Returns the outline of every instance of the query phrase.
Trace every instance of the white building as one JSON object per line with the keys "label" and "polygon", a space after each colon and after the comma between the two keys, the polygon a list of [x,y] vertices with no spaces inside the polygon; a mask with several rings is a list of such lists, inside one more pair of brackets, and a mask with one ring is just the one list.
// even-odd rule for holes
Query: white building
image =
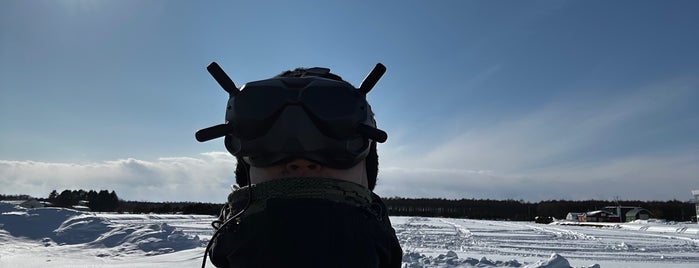
{"label": "white building", "polygon": [[584,213],[576,212],[571,212],[566,215],[566,220],[574,221],[578,221],[578,216]]}

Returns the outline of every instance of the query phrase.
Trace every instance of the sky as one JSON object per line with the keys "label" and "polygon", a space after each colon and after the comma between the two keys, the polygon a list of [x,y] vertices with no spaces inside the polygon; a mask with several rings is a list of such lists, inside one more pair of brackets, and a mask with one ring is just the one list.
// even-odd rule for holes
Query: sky
{"label": "sky", "polygon": [[0,2],[0,193],[46,197],[53,189],[109,189],[125,200],[224,202],[234,180],[235,159],[226,152],[222,139],[199,143],[193,138],[196,130],[223,123],[227,95],[204,68],[215,60],[239,86],[247,82],[265,79],[295,67],[327,67],[357,87],[378,61],[387,66],[387,72],[368,96],[379,127],[389,134],[388,142],[379,145],[380,167],[376,193],[385,197],[489,198],[534,201],[557,199],[691,200],[691,191],[699,186],[699,1],[342,1],[104,1],[9,1]]}

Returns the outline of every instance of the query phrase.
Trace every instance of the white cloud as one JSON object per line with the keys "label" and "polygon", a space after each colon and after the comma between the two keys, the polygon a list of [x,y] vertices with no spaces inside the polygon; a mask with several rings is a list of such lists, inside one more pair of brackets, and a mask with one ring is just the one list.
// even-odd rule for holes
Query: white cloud
{"label": "white cloud", "polygon": [[[664,142],[672,137],[651,135],[633,142],[629,141],[662,127],[657,123],[677,119],[677,113],[671,118],[662,116],[665,110],[686,105],[695,96],[696,80],[678,80],[646,87],[626,95],[607,99],[569,99],[559,100],[530,113],[511,117],[476,128],[464,123],[453,126],[454,135],[442,140],[419,141],[401,142],[410,138],[408,130],[379,147],[380,161],[379,181],[376,190],[382,196],[463,198],[522,199],[534,201],[548,199],[611,199],[617,196],[626,199],[690,199],[689,190],[699,189],[699,140],[686,138],[679,142]],[[45,197],[52,189],[114,189],[123,199],[140,200],[224,202],[234,180],[235,159],[226,152],[211,152],[192,157],[166,157],[153,161],[125,159],[95,163],[59,163],[0,160],[0,193],[23,193]],[[670,132],[692,130],[691,126],[671,125]],[[696,122],[696,116],[689,114],[684,122]],[[430,145],[428,150],[419,151],[427,141]],[[420,129],[421,134],[431,130]]]}
{"label": "white cloud", "polygon": [[0,160],[0,184],[3,185],[2,192],[8,194],[28,194],[39,197],[46,197],[51,190],[78,189],[115,190],[121,199],[132,200],[169,201],[195,201],[223,203],[230,190],[230,185],[234,183],[234,170],[236,162],[234,158],[227,153],[220,152],[202,153],[199,157],[173,157],[161,158],[156,161],[147,161],[130,158],[96,163],[57,163],[26,161],[14,161]]}
{"label": "white cloud", "polygon": [[534,201],[552,199],[605,199],[610,200],[617,196],[623,199],[654,200],[678,199],[683,201],[691,199],[690,190],[699,188],[699,156],[692,152],[679,152],[675,155],[635,156],[612,160],[607,162],[546,168],[540,170],[505,172],[468,170],[404,168],[384,168],[380,171],[378,185],[376,191],[383,196],[461,198],[520,199]]}
{"label": "white cloud", "polygon": [[582,199],[595,198],[610,199],[618,196],[628,199],[689,199],[689,188],[699,188],[699,142],[696,138],[672,141],[673,137],[662,136],[654,133],[673,133],[696,129],[692,126],[670,125],[671,129],[661,129],[663,121],[683,119],[678,117],[687,116],[688,122],[697,121],[689,115],[663,113],[667,110],[689,105],[697,84],[696,79],[679,79],[648,86],[622,96],[604,99],[576,98],[560,99],[527,114],[514,116],[477,128],[464,123],[452,126],[454,136],[443,140],[431,140],[431,149],[424,151],[410,151],[417,146],[399,141],[380,147],[382,166],[377,192],[390,196],[515,199],[535,200],[550,199]]}
{"label": "white cloud", "polygon": [[[550,199],[611,199],[618,196],[624,199],[642,199],[663,200],[675,198],[686,201],[690,196],[688,190],[699,189],[699,156],[695,153],[697,148],[687,151],[669,155],[635,156],[598,163],[574,164],[536,170],[506,172],[491,170],[480,170],[461,168],[423,168],[418,165],[405,167],[381,165],[376,192],[383,196],[461,198],[521,199],[532,201]],[[224,152],[202,154],[198,157],[176,157],[162,158],[153,162],[134,159],[125,159],[95,163],[56,163],[0,160],[0,181],[2,193],[9,194],[23,193],[45,198],[51,190],[76,189],[115,190],[123,200],[224,202],[234,178],[235,159]]]}

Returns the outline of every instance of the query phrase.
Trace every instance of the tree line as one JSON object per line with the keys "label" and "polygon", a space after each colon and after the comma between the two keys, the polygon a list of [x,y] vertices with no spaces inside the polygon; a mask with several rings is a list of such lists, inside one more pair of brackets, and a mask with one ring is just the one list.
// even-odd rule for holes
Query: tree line
{"label": "tree line", "polygon": [[134,201],[121,201],[119,206],[116,212],[127,213],[145,213],[168,214],[176,213],[187,214],[212,215],[218,215],[223,205],[223,204],[197,202],[156,202]]}
{"label": "tree line", "polygon": [[101,190],[99,192],[92,190],[87,191],[80,189],[82,190],[64,190],[59,194],[55,189],[50,193],[47,199],[53,206],[71,208],[80,205],[89,207],[91,211],[105,212],[114,211],[118,208],[120,201],[115,191]]}
{"label": "tree line", "polygon": [[452,217],[457,218],[489,219],[527,221],[531,221],[537,216],[548,216],[564,220],[568,213],[573,212],[581,213],[598,210],[608,206],[632,206],[645,208],[651,212],[655,218],[665,219],[671,221],[689,221],[696,217],[696,208],[694,203],[675,200],[667,201],[635,201],[631,200],[623,201],[588,200],[580,201],[558,200],[551,200],[536,202],[529,202],[513,200],[467,199],[454,200],[435,198],[402,198],[396,197],[384,199],[389,215],[396,216]]}
{"label": "tree line", "polygon": [[167,214],[172,213],[193,214],[214,215],[218,214],[223,204],[217,204],[197,202],[157,202],[135,201],[127,201],[119,199],[115,191],[101,190],[99,192],[92,190],[65,190],[59,193],[54,189],[45,200],[49,202],[52,206],[59,207],[74,208],[81,205],[89,207],[91,211],[102,212],[135,213],[152,213]]}
{"label": "tree line", "polygon": [[[522,200],[461,199],[427,198],[406,198],[394,197],[384,199],[389,215],[394,216],[416,216],[506,220],[531,221],[537,216],[547,216],[564,219],[569,212],[584,212],[598,210],[608,206],[637,206],[647,209],[653,213],[653,217],[674,221],[688,221],[696,217],[696,208],[694,203],[675,200],[665,201],[616,201],[594,200],[575,201],[563,200],[551,200],[536,202],[526,202]],[[65,190],[59,193],[55,190],[49,194],[48,198],[38,200],[47,201],[57,207],[71,207],[82,204],[88,207],[93,211],[128,213],[154,213],[165,214],[172,213],[214,215],[218,215],[223,204],[219,203],[189,202],[163,202],[127,201],[119,199],[115,191],[102,190],[98,191],[72,190]],[[9,199],[29,199],[29,195],[0,195],[0,200]]]}

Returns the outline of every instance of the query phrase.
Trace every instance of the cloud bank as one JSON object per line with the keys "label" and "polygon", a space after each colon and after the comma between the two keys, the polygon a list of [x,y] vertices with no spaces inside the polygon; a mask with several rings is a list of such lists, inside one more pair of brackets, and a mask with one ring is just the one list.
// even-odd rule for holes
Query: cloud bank
{"label": "cloud bank", "polygon": [[[574,164],[522,171],[501,171],[498,165],[492,165],[496,170],[476,170],[457,167],[425,168],[405,163],[398,166],[381,164],[376,193],[386,197],[419,197],[511,199],[533,201],[556,199],[614,199],[667,200],[672,199],[691,200],[690,190],[699,188],[699,183],[696,178],[699,173],[699,157],[694,153],[682,153],[674,155],[635,156],[599,163]],[[151,201],[189,201],[223,203],[234,181],[235,159],[224,152],[203,153],[198,157],[178,157],[162,158],[157,161],[126,159],[96,163],[56,163],[0,160],[0,194],[28,194],[39,197],[46,197],[51,190],[76,189],[115,190],[121,199]]]}
{"label": "cloud bank", "polygon": [[571,165],[539,170],[512,172],[504,172],[489,170],[447,169],[429,169],[398,167],[386,167],[381,169],[376,191],[383,196],[420,197],[495,199],[510,199],[532,201],[559,199],[575,200],[594,199],[612,200],[617,197],[626,200],[664,200],[677,199],[683,201],[692,199],[690,189],[699,189],[699,182],[696,177],[699,172],[699,157],[690,153],[669,156],[630,157],[592,165]]}
{"label": "cloud bank", "polygon": [[99,190],[104,189],[115,190],[119,197],[126,200],[165,201],[191,201],[224,203],[230,190],[230,186],[235,183],[234,175],[235,159],[227,153],[221,152],[201,153],[198,157],[175,157],[161,158],[156,161],[147,161],[130,158],[96,163],[57,163],[26,161],[14,161],[0,160],[0,184],[4,186],[0,192],[7,194],[28,194],[38,197],[46,197],[51,190],[61,191],[65,189],[90,189]]}

